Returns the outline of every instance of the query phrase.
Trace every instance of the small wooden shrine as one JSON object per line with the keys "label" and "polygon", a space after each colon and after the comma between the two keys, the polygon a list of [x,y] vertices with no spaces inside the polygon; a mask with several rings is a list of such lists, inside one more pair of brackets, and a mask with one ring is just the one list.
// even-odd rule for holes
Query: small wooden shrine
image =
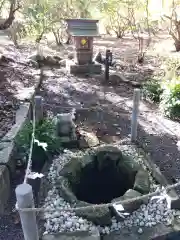
{"label": "small wooden shrine", "polygon": [[71,35],[73,39],[73,43],[75,47],[75,61],[74,63],[70,65],[70,72],[73,73],[97,73],[95,74],[101,73],[101,66],[102,65],[93,63],[93,38],[99,36],[98,29],[98,20],[86,19],[67,19],[68,29],[69,34]]}

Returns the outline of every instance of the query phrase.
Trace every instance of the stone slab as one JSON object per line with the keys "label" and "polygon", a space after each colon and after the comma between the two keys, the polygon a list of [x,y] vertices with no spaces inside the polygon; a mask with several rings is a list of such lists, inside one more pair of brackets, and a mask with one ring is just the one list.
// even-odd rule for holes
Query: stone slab
{"label": "stone slab", "polygon": [[4,209],[5,209],[4,207],[7,202],[8,199],[10,195],[10,180],[9,171],[7,167],[5,166],[0,166],[0,215],[4,213]]}
{"label": "stone slab", "polygon": [[101,66],[100,64],[96,64],[82,65],[71,64],[69,67],[70,73],[73,74],[101,74]]}
{"label": "stone slab", "polygon": [[98,230],[92,233],[88,232],[83,232],[79,231],[67,233],[48,234],[43,236],[42,239],[43,240],[99,240],[101,239]]}
{"label": "stone slab", "polygon": [[15,147],[14,140],[17,134],[22,128],[24,125],[26,121],[29,116],[30,103],[25,103],[20,106],[16,113],[16,122],[0,142],[0,164],[2,164],[7,165],[12,173],[15,171],[15,166],[16,164],[14,160],[13,156],[15,149]]}

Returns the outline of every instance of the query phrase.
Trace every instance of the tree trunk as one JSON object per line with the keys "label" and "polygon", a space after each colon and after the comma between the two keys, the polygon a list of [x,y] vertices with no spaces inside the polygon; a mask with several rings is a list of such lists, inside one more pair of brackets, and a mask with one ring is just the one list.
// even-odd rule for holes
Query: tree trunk
{"label": "tree trunk", "polygon": [[14,19],[14,15],[9,17],[8,16],[8,20],[7,18],[3,23],[0,24],[0,30],[4,30],[10,27],[11,26]]}
{"label": "tree trunk", "polygon": [[177,52],[179,52],[180,50],[180,40],[176,40],[174,44]]}
{"label": "tree trunk", "polygon": [[116,36],[118,39],[122,39],[124,37],[124,33],[122,32],[115,31],[116,35]]}
{"label": "tree trunk", "polygon": [[35,43],[40,43],[40,41],[41,41],[44,34],[44,29],[41,34],[37,37],[35,41],[37,42]]}
{"label": "tree trunk", "polygon": [[68,38],[66,42],[67,45],[70,45],[72,42],[71,36],[68,36]]}
{"label": "tree trunk", "polygon": [[3,21],[5,22],[1,23],[0,24],[0,30],[4,30],[8,28],[12,25],[12,23],[15,18],[14,16],[16,11],[20,9],[21,7],[19,4],[16,8],[16,0],[12,0],[11,3],[9,11],[9,15],[7,19]]}
{"label": "tree trunk", "polygon": [[69,33],[67,30],[66,34],[67,32],[68,38],[66,42],[67,45],[69,45],[73,43],[73,41],[72,37]]}

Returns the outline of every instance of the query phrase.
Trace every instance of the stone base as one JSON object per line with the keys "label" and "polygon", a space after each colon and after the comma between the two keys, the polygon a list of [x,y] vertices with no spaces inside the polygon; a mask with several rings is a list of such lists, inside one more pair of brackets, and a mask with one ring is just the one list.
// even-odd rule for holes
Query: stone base
{"label": "stone base", "polygon": [[69,67],[70,73],[73,74],[101,74],[101,65],[99,64],[95,64],[81,65],[71,64]]}
{"label": "stone base", "polygon": [[92,232],[86,232],[86,231],[84,232],[80,231],[65,233],[48,234],[43,236],[42,239],[43,240],[100,240],[100,235],[97,229]]}

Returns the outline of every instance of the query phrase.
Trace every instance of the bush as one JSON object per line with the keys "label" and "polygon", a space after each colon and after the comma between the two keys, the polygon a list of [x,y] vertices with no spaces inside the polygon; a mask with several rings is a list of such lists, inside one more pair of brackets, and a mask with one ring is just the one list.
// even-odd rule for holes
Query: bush
{"label": "bush", "polygon": [[[46,152],[36,141],[34,144],[33,151],[37,150],[38,148],[38,152],[43,152],[47,155],[53,156],[55,154],[59,153],[61,149],[61,142],[59,138],[55,135],[55,124],[53,120],[49,119],[44,119],[44,120],[36,124],[35,137],[40,143],[46,143],[47,145]],[[15,141],[19,155],[23,157],[25,160],[25,165],[28,158],[29,150],[32,137],[32,131],[33,129],[32,122],[28,122],[19,133],[16,138]]]}
{"label": "bush", "polygon": [[160,102],[160,97],[163,91],[161,87],[161,85],[160,80],[154,79],[152,79],[148,81],[144,84],[143,89],[143,94],[146,99],[154,102]]}
{"label": "bush", "polygon": [[161,97],[161,99],[160,108],[165,115],[171,118],[180,118],[180,81],[176,80],[178,79],[174,79],[169,82],[165,84],[164,83],[164,88],[163,93]]}

